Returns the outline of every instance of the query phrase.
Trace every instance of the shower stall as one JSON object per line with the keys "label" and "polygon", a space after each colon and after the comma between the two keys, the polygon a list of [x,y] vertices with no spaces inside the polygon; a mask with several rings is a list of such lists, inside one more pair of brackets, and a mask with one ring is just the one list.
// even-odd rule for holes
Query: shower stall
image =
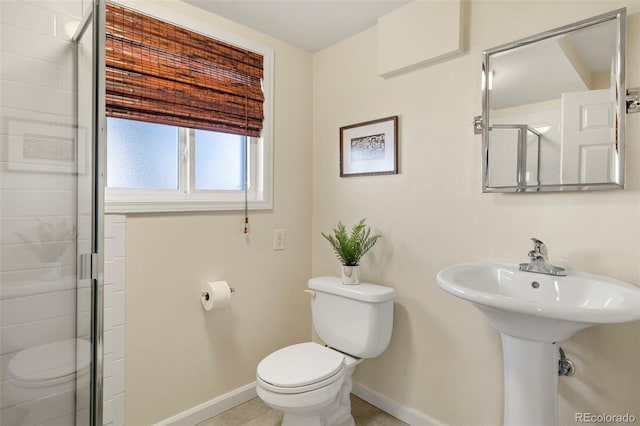
{"label": "shower stall", "polygon": [[101,35],[104,4],[102,0],[51,0],[47,2],[24,0],[2,0],[0,4],[1,39],[0,52],[0,416],[1,425],[102,425],[102,291],[103,167],[102,119]]}
{"label": "shower stall", "polygon": [[516,187],[520,190],[524,189],[529,185],[540,186],[541,158],[541,144],[542,134],[526,124],[494,124],[489,127],[490,136],[489,143],[491,155],[487,157],[487,182],[493,187]]}

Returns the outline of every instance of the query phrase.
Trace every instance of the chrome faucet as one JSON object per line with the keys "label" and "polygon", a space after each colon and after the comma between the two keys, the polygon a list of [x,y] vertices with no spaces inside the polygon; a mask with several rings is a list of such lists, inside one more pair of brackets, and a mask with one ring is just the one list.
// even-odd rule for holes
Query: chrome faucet
{"label": "chrome faucet", "polygon": [[555,266],[549,263],[548,258],[548,252],[545,244],[541,241],[535,238],[530,238],[534,243],[534,249],[529,252],[527,256],[531,259],[529,263],[521,263],[519,266],[519,270],[529,272],[540,273],[558,276],[565,276],[566,274],[565,269],[560,267]]}

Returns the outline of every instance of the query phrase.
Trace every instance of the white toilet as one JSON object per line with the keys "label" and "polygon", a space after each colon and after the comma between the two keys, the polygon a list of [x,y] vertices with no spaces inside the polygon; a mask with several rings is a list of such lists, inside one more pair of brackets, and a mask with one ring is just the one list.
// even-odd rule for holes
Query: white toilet
{"label": "white toilet", "polygon": [[387,348],[392,334],[394,289],[373,284],[344,285],[339,277],[320,277],[309,280],[308,285],[311,295],[312,320],[317,334],[327,346],[312,342],[297,344],[280,349],[264,358],[257,367],[257,395],[269,406],[284,413],[282,426],[350,426],[355,424],[351,413],[350,394],[352,386],[352,374],[356,366],[365,359],[378,356]]}
{"label": "white toilet", "polygon": [[7,368],[10,378],[3,386],[2,402],[6,419],[13,419],[8,423],[24,425],[41,424],[70,415],[81,408],[78,404],[81,400],[76,397],[76,391],[88,394],[89,385],[91,344],[87,340],[72,338],[25,349],[18,352],[9,360]]}

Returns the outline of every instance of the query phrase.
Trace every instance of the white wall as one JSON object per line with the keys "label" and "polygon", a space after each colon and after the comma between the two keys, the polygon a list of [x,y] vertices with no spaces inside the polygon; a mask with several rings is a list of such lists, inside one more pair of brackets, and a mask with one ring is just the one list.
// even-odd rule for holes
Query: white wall
{"label": "white wall", "polygon": [[[376,31],[375,27],[315,54],[313,60],[313,180],[312,275],[337,274],[339,264],[320,232],[330,230],[339,219],[351,225],[363,217],[383,237],[363,262],[363,279],[394,287],[397,291],[394,331],[389,349],[378,358],[365,361],[357,370],[356,381],[394,400],[450,424],[501,424],[503,401],[501,342],[499,336],[480,312],[467,303],[440,291],[434,277],[442,267],[459,262],[485,260],[524,261],[530,248],[529,237],[536,236],[547,243],[553,263],[640,283],[640,163],[637,146],[640,139],[640,115],[628,116],[627,190],[614,192],[531,194],[481,194],[481,139],[473,134],[471,120],[481,112],[481,50],[621,7],[629,6],[629,46],[628,87],[640,86],[638,1],[537,2],[521,1],[470,1],[468,54],[427,68],[386,79],[376,75]],[[560,424],[574,424],[574,412],[633,414],[640,419],[640,322],[630,324],[599,326],[582,332],[562,345],[579,370],[574,377],[560,379]],[[399,114],[400,175],[339,178],[338,130],[341,126]]]}
{"label": "white wall", "polygon": [[[73,392],[60,397],[31,403],[38,396],[15,387],[10,383],[9,363],[19,351],[56,342],[70,341],[78,332],[85,336],[89,333],[88,305],[76,293],[75,264],[76,200],[74,159],[67,157],[72,150],[49,150],[44,157],[32,156],[29,143],[59,147],[61,141],[73,150],[73,83],[72,44],[64,29],[67,23],[81,20],[83,0],[51,1],[0,1],[0,309],[0,377],[1,383],[0,424],[33,424],[55,419],[59,424],[72,424],[76,401]],[[76,330],[76,317],[81,317],[80,328]],[[78,409],[82,408],[83,401],[79,399]],[[74,362],[73,354],[67,361]]]}
{"label": "white wall", "polygon": [[[65,249],[70,245],[63,231],[75,225],[75,176],[71,173],[72,161],[64,161],[67,151],[61,152],[62,158],[47,159],[30,156],[25,147],[34,135],[53,140],[72,137],[73,111],[73,52],[70,37],[63,31],[66,23],[79,20],[81,15],[81,0],[73,2],[40,2],[2,1],[0,10],[2,38],[1,53],[0,137],[2,141],[1,159],[2,221],[2,283],[37,278],[40,271],[32,270],[46,268],[48,262],[60,262],[67,266],[74,262],[74,252]],[[26,239],[35,242],[45,241],[46,245],[24,243]],[[57,232],[46,232],[51,225]]]}
{"label": "white wall", "polygon": [[125,390],[125,346],[126,324],[125,308],[126,288],[126,216],[122,215],[105,215],[104,286],[103,349],[103,425],[108,426],[124,426]]}
{"label": "white wall", "polygon": [[[180,2],[156,1],[158,5],[255,42],[275,49],[274,210],[250,212],[250,232],[247,240],[242,232],[243,212],[134,215],[127,215],[126,242],[126,424],[145,425],[161,421],[254,381],[256,366],[261,359],[278,348],[310,339],[311,326],[308,296],[303,293],[311,268],[310,236],[311,224],[311,89],[312,54]],[[220,311],[205,312],[200,305],[200,287],[205,281],[227,280],[236,289],[230,307]],[[286,230],[286,251],[273,251],[273,233],[276,228]]]}

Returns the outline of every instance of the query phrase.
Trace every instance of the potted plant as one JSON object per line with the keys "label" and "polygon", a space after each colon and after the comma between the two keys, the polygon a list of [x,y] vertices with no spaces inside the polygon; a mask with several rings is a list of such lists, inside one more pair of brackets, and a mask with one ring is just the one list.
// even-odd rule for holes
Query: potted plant
{"label": "potted plant", "polygon": [[38,256],[42,266],[42,277],[46,280],[52,280],[60,278],[63,266],[61,262],[62,257],[69,247],[75,243],[77,236],[76,228],[67,218],[58,218],[54,221],[52,220],[44,221],[37,217],[38,224],[31,230],[27,233],[15,233],[22,242]]}
{"label": "potted plant", "polygon": [[358,224],[354,226],[349,234],[348,234],[344,225],[340,220],[333,232],[333,236],[323,232],[321,233],[324,238],[328,240],[342,265],[342,280],[344,284],[360,284],[359,274],[360,260],[375,244],[378,239],[382,235],[371,235],[371,230],[365,223],[364,217]]}

